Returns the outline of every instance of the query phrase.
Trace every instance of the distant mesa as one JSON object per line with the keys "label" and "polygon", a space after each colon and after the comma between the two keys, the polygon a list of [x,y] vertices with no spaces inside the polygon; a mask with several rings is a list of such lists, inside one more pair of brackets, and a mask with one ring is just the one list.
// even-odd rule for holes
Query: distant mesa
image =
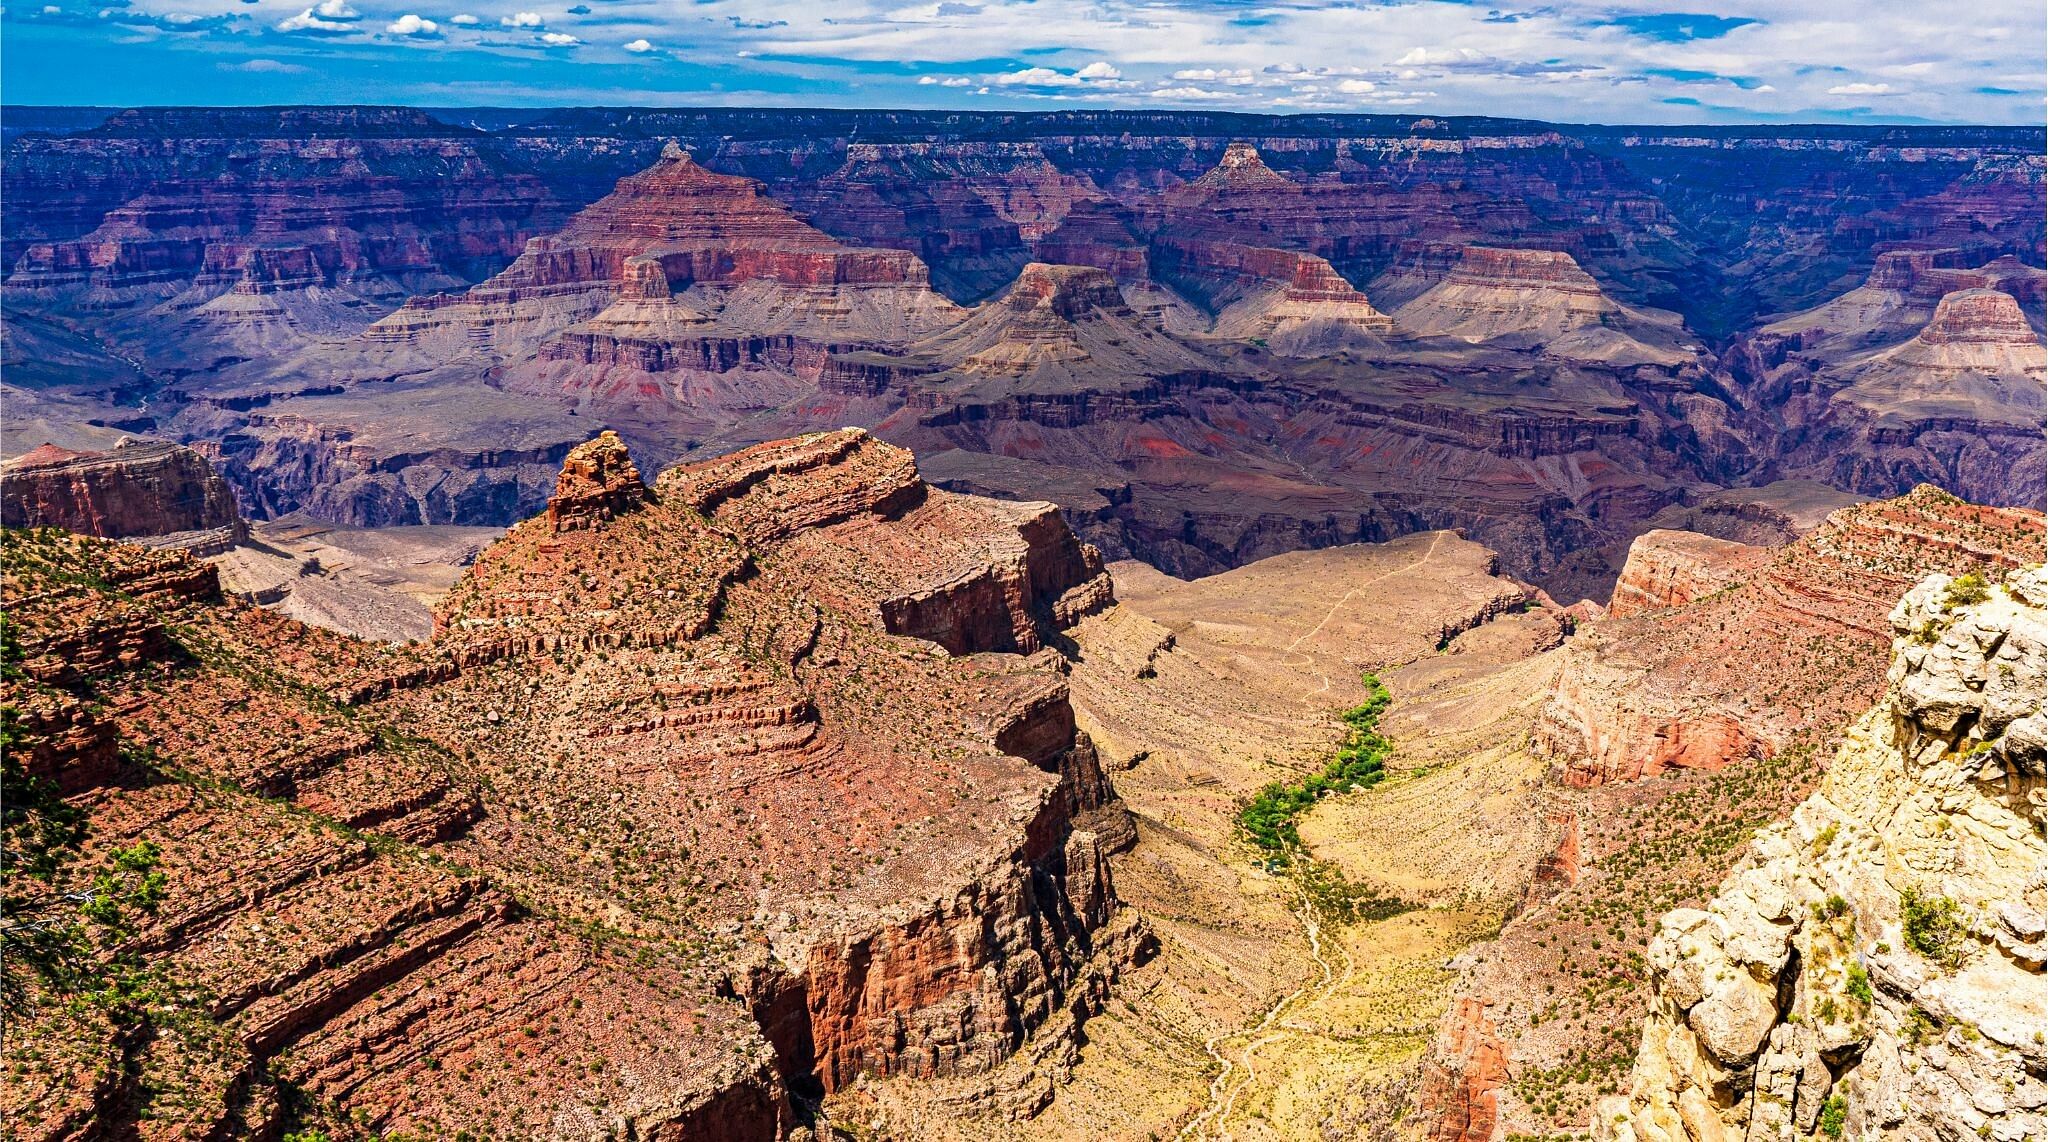
{"label": "distant mesa", "polygon": [[958,308],[930,289],[926,267],[914,254],[898,249],[851,247],[800,220],[754,179],[707,170],[672,140],[651,167],[619,180],[613,192],[578,213],[559,232],[529,241],[517,261],[467,294],[418,297],[367,331],[373,341],[420,345],[424,340],[513,351],[582,321],[588,331],[629,337],[686,332],[708,316],[749,333],[804,331],[851,338],[907,339],[957,318]]}
{"label": "distant mesa", "polygon": [[55,527],[85,535],[123,539],[208,554],[228,548],[247,535],[231,486],[217,475],[205,457],[191,448],[167,442],[125,438],[109,451],[74,451],[47,444],[0,464],[0,521],[10,527]]}

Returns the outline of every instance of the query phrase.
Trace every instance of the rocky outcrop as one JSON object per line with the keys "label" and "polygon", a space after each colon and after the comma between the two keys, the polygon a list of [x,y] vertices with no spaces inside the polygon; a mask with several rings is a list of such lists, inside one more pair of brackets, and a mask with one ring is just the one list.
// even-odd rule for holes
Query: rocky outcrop
{"label": "rocky outcrop", "polygon": [[1499,1136],[1498,1089],[1508,1076],[1504,1047],[1486,1014],[1486,1005],[1476,998],[1458,998],[1439,1032],[1425,1066],[1419,1099],[1434,1115],[1426,1135],[1430,1142],[1491,1142]]}
{"label": "rocky outcrop", "polygon": [[591,440],[571,450],[565,460],[553,495],[549,498],[545,515],[548,525],[557,533],[591,526],[639,506],[649,494],[622,440],[608,429]]}
{"label": "rocky outcrop", "polygon": [[[1717,768],[1735,758],[1773,756],[1800,732],[1841,724],[1876,695],[1885,663],[1887,602],[1927,572],[2009,568],[2042,558],[2042,521],[2040,513],[1969,505],[1930,487],[1902,498],[1840,509],[1814,534],[1775,550],[1747,549],[1702,537],[1647,536],[1628,589],[1617,592],[1614,617],[1587,625],[1569,644],[1535,729],[1533,749],[1561,766],[1567,783],[1585,785],[1649,775],[1675,768]],[[1693,596],[1683,604],[1646,611],[1643,604],[1679,594]],[[1758,678],[1772,679],[1772,690],[1759,691]]]}
{"label": "rocky outcrop", "polygon": [[229,547],[247,533],[231,489],[199,452],[173,443],[128,438],[107,452],[75,452],[46,445],[0,464],[0,521],[11,527],[56,527],[86,535],[151,541],[162,546],[182,546],[202,555]]}
{"label": "rocky outcrop", "polygon": [[[1056,1063],[1146,938],[1116,900],[1105,853],[1126,825],[1088,738],[1076,731],[1057,652],[1013,653],[1108,592],[1100,561],[1043,505],[1019,507],[926,489],[908,455],[857,431],[768,446],[643,486],[620,440],[607,433],[571,451],[549,509],[488,548],[438,611],[435,638],[418,646],[375,646],[317,630],[183,583],[189,560],[47,533],[7,533],[6,568],[26,662],[5,685],[38,770],[84,791],[96,844],[159,840],[168,878],[163,908],[138,931],[136,953],[206,998],[132,1046],[16,1071],[4,1109],[36,1139],[166,1120],[220,1135],[308,1128],[450,1135],[477,1122],[544,1136],[783,1138],[794,1125],[788,1094],[838,1091],[862,1075],[985,1075],[1036,1036],[1033,1057]],[[997,584],[945,598],[949,628],[1011,637],[949,649],[882,621],[882,603],[947,583]],[[9,1026],[10,1040],[50,1045],[81,1034],[57,994]],[[1044,1102],[990,1088],[987,1113],[1028,1116]],[[164,767],[154,780],[126,771],[136,757]],[[1045,1091],[1029,1074],[1004,1080],[1021,1091]],[[280,1083],[309,1096],[281,1103]]]}
{"label": "rocky outcrop", "polygon": [[1616,619],[1651,610],[1680,606],[1744,580],[1768,558],[1768,550],[1692,532],[1655,529],[1634,540],[1608,606],[1607,615]]}
{"label": "rocky outcrop", "polygon": [[1648,952],[1655,994],[1626,1094],[1606,1101],[1592,1117],[1597,1138],[1665,1142],[1812,1137],[2024,1139],[2048,1130],[2040,1028],[2047,1022],[2048,904],[2044,738],[2048,738],[2048,576],[2038,566],[1994,582],[1935,575],[1913,588],[1890,615],[1894,656],[1883,698],[1850,732],[1816,794],[1752,842],[1751,854],[1705,908],[1668,914]]}

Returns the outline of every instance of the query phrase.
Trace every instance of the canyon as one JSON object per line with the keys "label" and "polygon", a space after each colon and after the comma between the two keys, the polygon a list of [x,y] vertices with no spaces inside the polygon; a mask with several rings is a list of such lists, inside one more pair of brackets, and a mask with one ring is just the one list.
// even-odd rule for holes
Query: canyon
{"label": "canyon", "polygon": [[[1932,127],[1636,128],[1412,116],[563,109],[512,116],[387,108],[155,109],[30,115],[4,139],[4,669],[8,775],[56,855],[9,877],[7,906],[78,942],[65,969],[8,977],[9,1066],[0,1111],[23,1137],[938,1139],[1371,1139],[1377,1142],[2027,1137],[2040,1128],[2041,763],[2044,179],[2039,130]],[[1293,805],[1277,846],[1247,823],[1263,804]]]}
{"label": "canyon", "polygon": [[[504,118],[388,108],[220,108],[47,115],[6,140],[4,285],[15,454],[43,444],[100,451],[125,431],[203,450],[255,521],[296,514],[340,527],[506,526],[540,509],[568,448],[608,426],[655,466],[852,424],[916,450],[947,488],[1055,501],[1100,549],[1181,575],[1210,574],[1287,551],[1461,527],[1558,599],[1604,601],[1630,541],[1662,511],[1695,508],[1722,490],[1808,480],[1879,498],[1929,482],[1983,504],[2035,503],[2041,451],[2028,425],[2042,385],[2039,132],[1979,128],[1616,129],[1432,117],[1063,112],[1005,117],[904,112],[563,110]],[[1043,316],[1021,302],[1049,290],[1061,294]]]}

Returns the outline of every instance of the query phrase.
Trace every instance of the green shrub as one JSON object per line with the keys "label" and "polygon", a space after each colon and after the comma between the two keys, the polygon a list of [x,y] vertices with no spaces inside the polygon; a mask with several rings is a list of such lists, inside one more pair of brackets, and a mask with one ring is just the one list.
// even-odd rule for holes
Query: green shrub
{"label": "green shrub", "polygon": [[1845,993],[1860,1003],[1866,1005],[1870,1004],[1875,997],[1870,984],[1868,972],[1861,964],[1852,962],[1848,967],[1846,974]]}
{"label": "green shrub", "polygon": [[1369,694],[1365,702],[1342,713],[1341,718],[1348,728],[1346,738],[1325,768],[1294,783],[1275,782],[1266,786],[1240,811],[1237,823],[1248,841],[1268,854],[1270,862],[1284,867],[1302,844],[1294,820],[1328,792],[1346,790],[1353,786],[1369,787],[1383,780],[1385,760],[1391,750],[1391,743],[1377,731],[1377,723],[1391,701],[1391,695],[1375,675],[1367,674],[1363,679]]}
{"label": "green shrub", "polygon": [[1959,963],[1964,950],[1965,929],[1958,904],[1948,897],[1924,897],[1915,889],[1909,887],[1901,893],[1901,909],[1903,932],[1907,945],[1923,955],[1952,967]]}
{"label": "green shrub", "polygon": [[1944,610],[1952,610],[1959,606],[1977,604],[1989,598],[1989,583],[1983,574],[1973,571],[1953,579],[1944,591]]}
{"label": "green shrub", "polygon": [[1831,1094],[1824,1103],[1820,1115],[1820,1129],[1829,1139],[1839,1139],[1843,1136],[1846,1123],[1846,1101],[1841,1094]]}

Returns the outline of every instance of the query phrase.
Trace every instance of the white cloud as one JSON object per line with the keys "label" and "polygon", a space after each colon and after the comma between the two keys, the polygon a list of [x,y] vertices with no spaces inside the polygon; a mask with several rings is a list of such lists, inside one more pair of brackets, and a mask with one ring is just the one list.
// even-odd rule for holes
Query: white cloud
{"label": "white cloud", "polygon": [[543,33],[539,38],[541,42],[550,47],[567,47],[579,45],[581,41],[578,37],[569,34],[553,32]]}
{"label": "white cloud", "polygon": [[1827,89],[1827,95],[1844,96],[1879,96],[1895,94],[1894,89],[1889,84],[1858,82],[1834,86]]}
{"label": "white cloud", "polygon": [[987,83],[1006,86],[1022,85],[1029,86],[1078,86],[1085,82],[1073,75],[1042,67],[1033,67],[989,77]]}
{"label": "white cloud", "polygon": [[515,28],[532,28],[537,29],[544,26],[544,20],[538,13],[527,11],[521,11],[501,18],[500,22],[503,26]]}
{"label": "white cloud", "polygon": [[1415,47],[1393,63],[1398,67],[1437,66],[1480,61],[1486,58],[1485,54],[1469,48],[1439,49]]}
{"label": "white cloud", "polygon": [[306,9],[297,15],[282,20],[275,26],[278,31],[288,33],[308,32],[319,34],[337,34],[357,31],[355,22],[361,15],[344,0],[324,0],[320,4]]}
{"label": "white cloud", "polygon": [[1230,98],[1230,93],[1199,88],[1191,86],[1161,87],[1149,93],[1152,98],[1174,101],[1214,100]]}
{"label": "white cloud", "polygon": [[625,51],[636,54],[644,54],[654,50],[654,45],[644,37],[627,42],[622,46]]}
{"label": "white cloud", "polygon": [[1120,78],[1122,74],[1119,69],[1112,65],[1102,61],[1096,61],[1085,66],[1075,73],[1080,78],[1085,80],[1100,79],[1115,79]]}
{"label": "white cloud", "polygon": [[231,64],[223,62],[217,66],[223,71],[247,73],[292,74],[303,73],[308,69],[303,66],[275,60],[258,58]]}
{"label": "white cloud", "polygon": [[475,26],[481,23],[480,19],[472,14],[462,13],[450,17],[448,23],[459,26]]}
{"label": "white cloud", "polygon": [[387,26],[386,31],[394,35],[409,36],[430,37],[438,34],[439,26],[435,21],[423,18],[415,14],[404,14]]}
{"label": "white cloud", "polygon": [[1173,71],[1171,78],[1175,80],[1219,83],[1230,86],[1244,86],[1253,84],[1257,81],[1250,69],[1231,69],[1197,68]]}
{"label": "white cloud", "polygon": [[1337,91],[1344,94],[1362,94],[1376,91],[1377,85],[1370,81],[1357,79],[1344,79],[1337,84]]}

